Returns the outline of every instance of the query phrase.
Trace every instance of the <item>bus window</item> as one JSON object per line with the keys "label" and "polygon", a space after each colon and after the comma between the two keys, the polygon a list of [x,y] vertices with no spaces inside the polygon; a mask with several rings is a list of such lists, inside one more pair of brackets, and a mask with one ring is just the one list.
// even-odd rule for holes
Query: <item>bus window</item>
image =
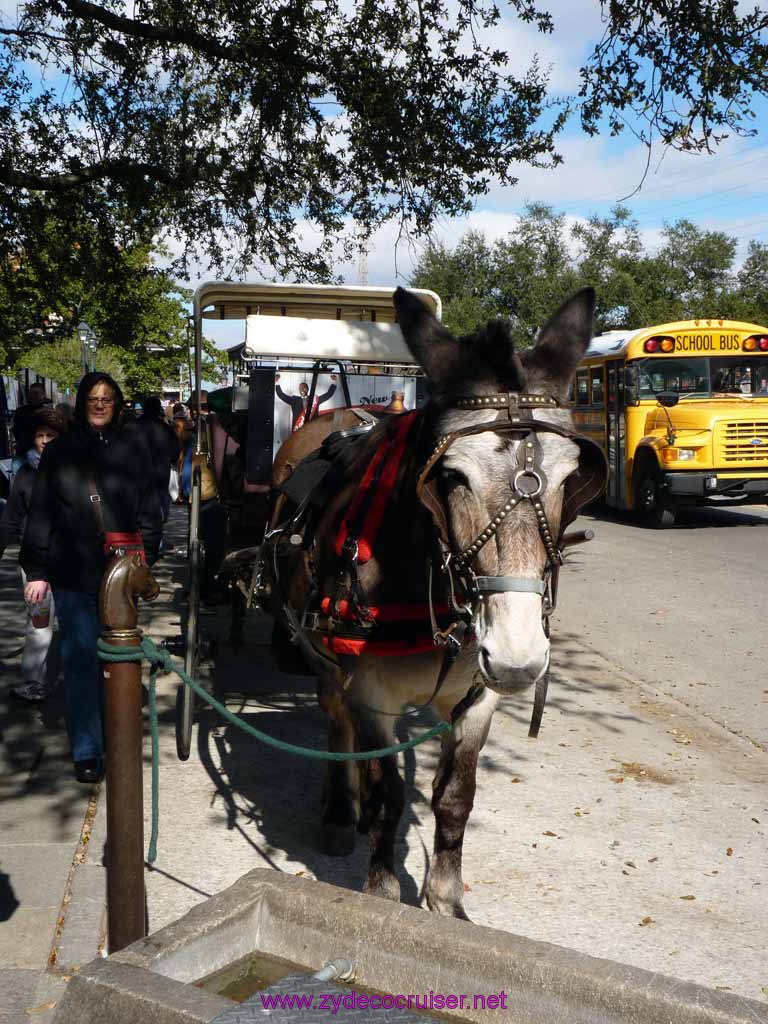
{"label": "bus window", "polygon": [[604,399],[603,380],[603,366],[596,366],[591,369],[591,400],[593,405],[602,404]]}
{"label": "bus window", "polygon": [[575,402],[577,406],[584,406],[589,405],[588,374],[588,370],[582,369],[577,372],[575,387]]}

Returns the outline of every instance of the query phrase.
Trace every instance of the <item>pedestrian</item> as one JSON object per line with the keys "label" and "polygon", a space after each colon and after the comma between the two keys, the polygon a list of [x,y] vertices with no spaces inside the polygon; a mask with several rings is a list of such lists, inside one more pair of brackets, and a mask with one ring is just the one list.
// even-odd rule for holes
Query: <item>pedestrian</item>
{"label": "pedestrian", "polygon": [[143,404],[143,414],[137,422],[144,435],[152,458],[153,477],[160,499],[164,523],[168,520],[170,508],[169,482],[172,467],[176,466],[182,449],[175,431],[165,416],[160,398],[155,396],[149,396]]}
{"label": "pedestrian", "polygon": [[173,418],[172,423],[180,448],[180,453],[177,463],[177,492],[176,503],[183,504],[188,498],[188,490],[185,495],[183,488],[184,466],[187,452],[194,440],[193,422],[186,406],[182,403],[176,403],[173,408]]}
{"label": "pedestrian", "polygon": [[[16,475],[7,505],[0,520],[0,558],[9,543],[22,540],[29,512],[33,487],[42,455],[47,445],[63,434],[67,426],[65,418],[51,408],[40,406],[34,415],[30,429],[33,436],[32,445],[26,454],[26,461]],[[9,689],[11,695],[27,702],[40,702],[46,699],[48,692],[46,682],[47,658],[52,639],[54,610],[53,600],[50,598],[39,607],[28,605],[20,681]],[[21,566],[22,588],[26,588],[27,578]]]}
{"label": "pedestrian", "polygon": [[157,558],[162,526],[160,504],[153,480],[150,454],[137,429],[122,430],[123,396],[117,383],[106,373],[94,372],[84,375],[77,392],[74,421],[70,430],[47,447],[39,467],[19,560],[29,579],[24,592],[28,604],[38,603],[52,590],[59,624],[67,724],[76,778],[81,782],[97,782],[103,775],[103,733],[101,676],[97,648],[99,633],[98,594],[113,543],[122,548],[142,546],[149,564]]}
{"label": "pedestrian", "polygon": [[32,446],[32,437],[30,433],[34,415],[40,408],[51,403],[45,392],[45,385],[40,382],[35,382],[29,386],[27,394],[27,402],[17,408],[14,414],[12,427],[16,449],[16,454],[18,462],[17,469],[23,464],[27,452]]}
{"label": "pedestrian", "polygon": [[56,411],[61,414],[68,423],[72,420],[74,413],[74,408],[69,402],[60,402],[55,405]]}
{"label": "pedestrian", "polygon": [[[314,397],[309,415],[307,415],[309,388],[305,382],[299,383],[299,395],[287,395],[277,383],[275,388],[278,398],[290,406],[292,415],[292,432],[299,430],[305,422],[315,417],[320,406],[331,398],[336,390],[336,375],[331,373],[330,378],[333,383],[324,394]],[[280,374],[276,373],[275,378],[276,382],[280,380]]]}

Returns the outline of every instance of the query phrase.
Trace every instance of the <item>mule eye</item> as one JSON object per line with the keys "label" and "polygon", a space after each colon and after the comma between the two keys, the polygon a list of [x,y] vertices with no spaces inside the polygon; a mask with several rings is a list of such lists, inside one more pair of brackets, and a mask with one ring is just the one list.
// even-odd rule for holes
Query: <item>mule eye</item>
{"label": "mule eye", "polygon": [[449,486],[462,486],[469,489],[469,481],[465,474],[459,470],[446,467],[442,473],[442,478],[444,483]]}

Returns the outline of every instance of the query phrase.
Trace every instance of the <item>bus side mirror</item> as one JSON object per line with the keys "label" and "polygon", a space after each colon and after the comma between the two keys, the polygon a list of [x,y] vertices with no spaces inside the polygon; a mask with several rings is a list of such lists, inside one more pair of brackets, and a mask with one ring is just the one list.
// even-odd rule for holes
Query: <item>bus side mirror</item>
{"label": "bus side mirror", "polygon": [[637,367],[628,364],[625,368],[625,402],[627,406],[631,406],[639,405],[639,397],[638,374]]}
{"label": "bus side mirror", "polygon": [[656,399],[659,404],[666,408],[671,408],[677,405],[679,401],[679,394],[672,391],[663,391],[655,395]]}

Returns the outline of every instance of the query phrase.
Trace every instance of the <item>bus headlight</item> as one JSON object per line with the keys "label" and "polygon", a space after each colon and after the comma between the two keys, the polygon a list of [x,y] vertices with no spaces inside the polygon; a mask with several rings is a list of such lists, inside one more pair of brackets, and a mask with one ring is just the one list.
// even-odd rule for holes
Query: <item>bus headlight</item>
{"label": "bus headlight", "polygon": [[695,460],[696,454],[696,449],[685,448],[670,447],[663,449],[662,454],[664,461],[668,463],[673,462],[691,461]]}

